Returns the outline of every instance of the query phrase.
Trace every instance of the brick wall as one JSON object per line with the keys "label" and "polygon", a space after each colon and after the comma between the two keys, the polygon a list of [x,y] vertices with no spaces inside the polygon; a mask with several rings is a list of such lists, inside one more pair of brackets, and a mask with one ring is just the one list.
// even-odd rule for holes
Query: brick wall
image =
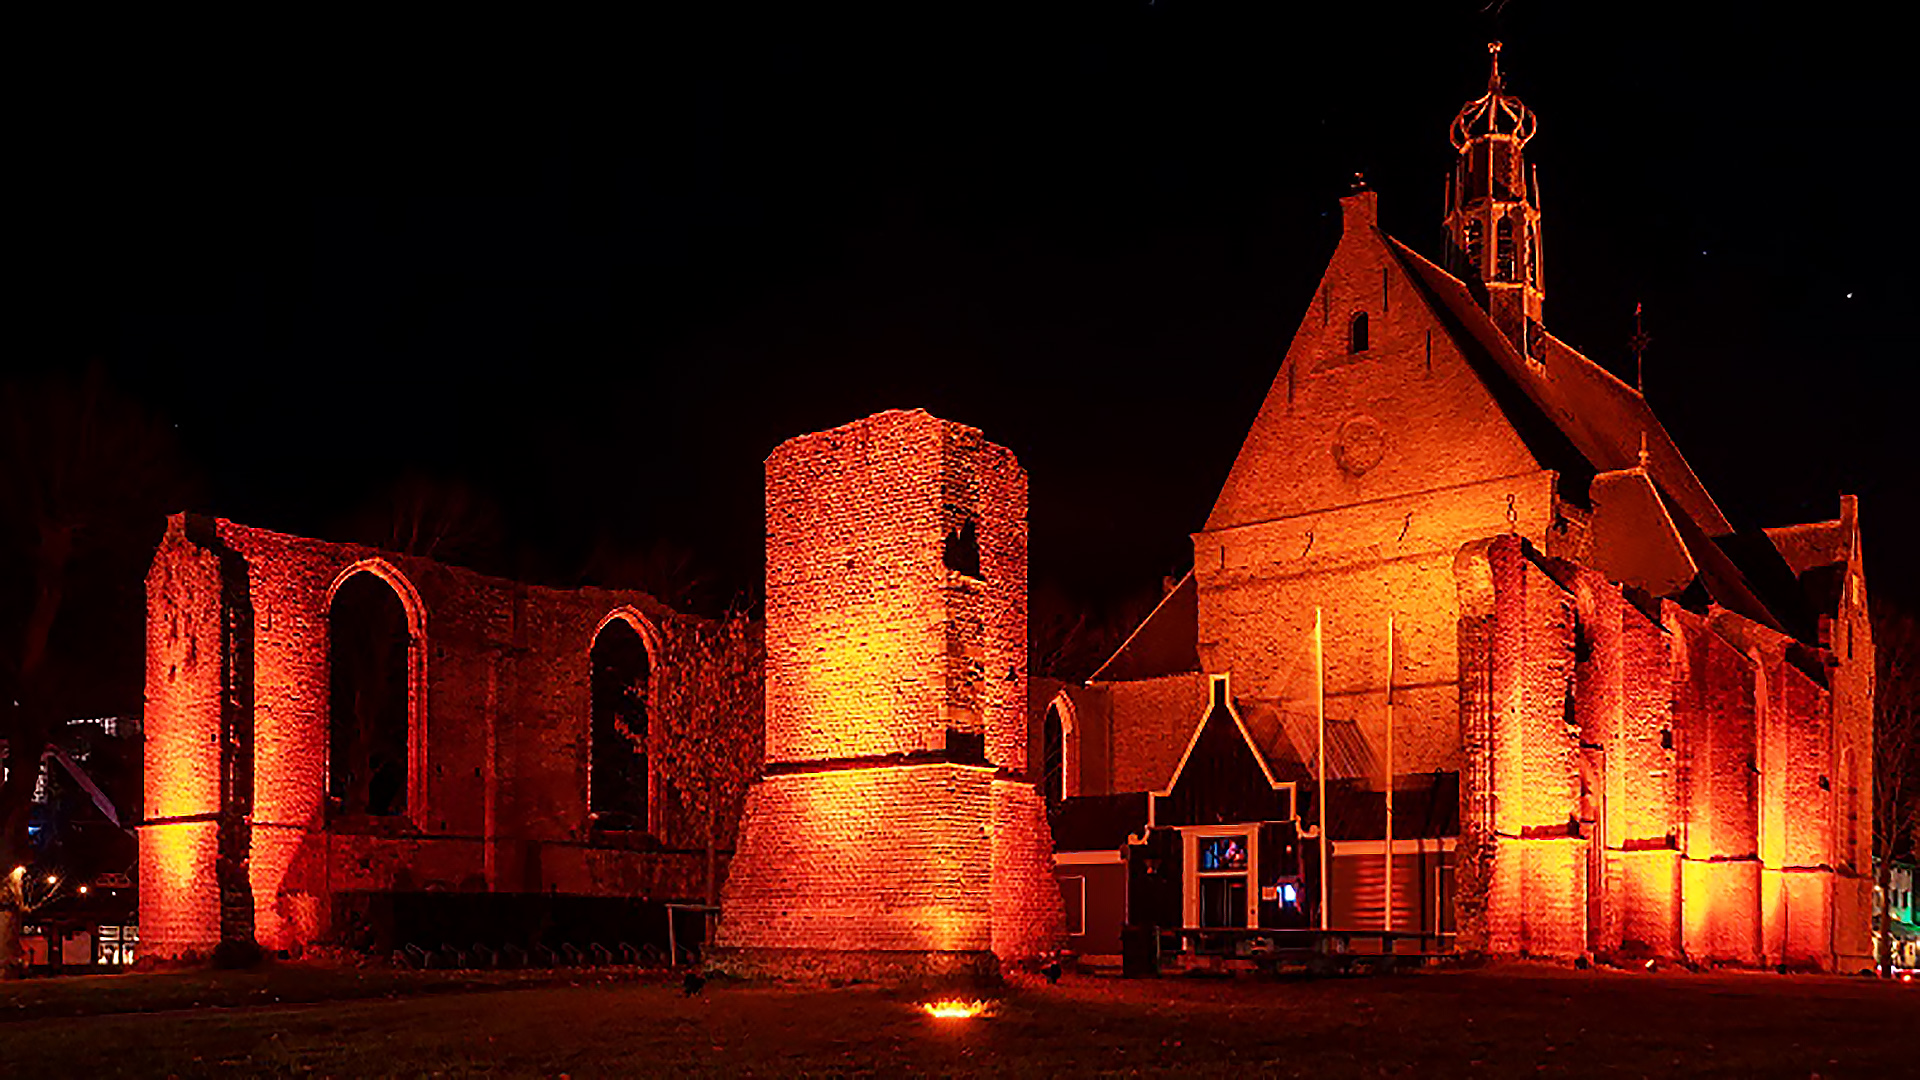
{"label": "brick wall", "polygon": [[1666,602],[1652,619],[1594,570],[1542,556],[1514,537],[1469,548],[1461,562],[1461,704],[1467,756],[1460,882],[1462,946],[1490,952],[1568,957],[1590,953],[1632,959],[1652,957],[1695,963],[1833,968],[1847,963],[1828,930],[1850,914],[1847,877],[1833,868],[1823,847],[1833,800],[1821,786],[1832,729],[1829,692],[1802,669],[1804,649],[1783,635],[1720,609],[1704,616]]}
{"label": "brick wall", "polygon": [[1056,945],[1062,928],[1044,807],[1026,774],[1026,481],[1012,455],[968,428],[916,411],[895,411],[786,442],[767,460],[766,776],[751,792],[724,898],[719,942],[737,963],[756,964],[777,956],[810,970],[840,953],[863,971],[877,952],[916,957],[911,966],[942,968],[964,954],[1015,961]]}
{"label": "brick wall", "polygon": [[[1470,540],[1514,531],[1545,548],[1556,518],[1555,474],[1542,470],[1415,283],[1406,278],[1375,222],[1375,194],[1366,191],[1343,200],[1346,228],[1202,531],[1194,536],[1201,666],[1208,672],[1232,672],[1238,697],[1252,705],[1312,699],[1310,638],[1316,607],[1323,615],[1328,718],[1357,725],[1377,761],[1384,760],[1386,621],[1396,618],[1395,771],[1402,774],[1461,769],[1455,555]],[[1363,312],[1369,321],[1368,349],[1349,352],[1349,322]],[[1126,765],[1116,720],[1115,789],[1125,790]]]}
{"label": "brick wall", "polygon": [[160,545],[146,583],[149,612],[146,649],[145,803],[139,855],[143,952],[161,956],[210,951],[219,939],[219,890],[215,875],[217,836],[215,819],[220,807],[220,698],[221,680],[220,568],[217,555],[188,541],[182,529],[170,528]]}
{"label": "brick wall", "polygon": [[[590,747],[589,653],[598,627],[617,611],[646,624],[656,647],[655,670],[671,664],[692,623],[641,594],[594,589],[556,590],[518,584],[423,560],[213,520],[214,535],[241,558],[253,606],[253,816],[249,867],[258,940],[267,948],[297,949],[326,932],[331,894],[350,889],[532,891],[693,899],[704,891],[704,820],[688,821],[671,795],[692,777],[656,776],[656,811],[649,839],[597,837],[587,819]],[[332,593],[347,575],[374,572],[391,584],[406,611],[414,640],[409,695],[409,790],[404,818],[330,825],[325,804],[329,722],[328,611]],[[186,516],[172,518],[149,576],[147,778],[148,821],[209,812],[217,776],[217,700],[210,696],[220,667],[214,554],[190,538]],[[204,951],[214,938],[208,912],[211,853],[193,825],[148,824],[141,833],[143,950],[162,957]],[[762,730],[758,715],[747,715],[718,737],[756,744]],[[731,840],[736,804],[721,813],[722,846]],[[650,716],[650,737],[675,718]]]}

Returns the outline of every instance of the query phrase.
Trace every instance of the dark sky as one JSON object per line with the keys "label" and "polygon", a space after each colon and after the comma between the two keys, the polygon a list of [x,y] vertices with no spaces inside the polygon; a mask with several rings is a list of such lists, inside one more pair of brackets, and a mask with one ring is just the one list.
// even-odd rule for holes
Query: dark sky
{"label": "dark sky", "polygon": [[1912,90],[1891,29],[1839,5],[1687,23],[1622,4],[1346,4],[1336,18],[1161,0],[1032,13],[1038,4],[914,9],[920,22],[838,19],[792,4],[777,26],[739,9],[700,25],[677,23],[80,27],[39,37],[10,172],[31,180],[16,206],[25,367],[104,365],[117,382],[172,422],[205,481],[206,511],[287,531],[324,535],[407,471],[463,480],[498,504],[523,571],[568,581],[597,537],[635,546],[669,537],[736,586],[759,581],[761,459],[781,439],[891,407],[920,407],[979,426],[1020,455],[1032,478],[1035,578],[1091,599],[1113,598],[1180,570],[1337,237],[1337,196],[1365,169],[1390,233],[1435,254],[1450,117],[1485,85],[1487,38],[1502,36],[1510,88],[1538,112],[1550,329],[1629,378],[1633,303],[1647,305],[1649,397],[1731,518],[1761,525],[1833,517],[1841,490],[1862,495],[1874,585],[1914,596],[1916,365],[1913,312]]}

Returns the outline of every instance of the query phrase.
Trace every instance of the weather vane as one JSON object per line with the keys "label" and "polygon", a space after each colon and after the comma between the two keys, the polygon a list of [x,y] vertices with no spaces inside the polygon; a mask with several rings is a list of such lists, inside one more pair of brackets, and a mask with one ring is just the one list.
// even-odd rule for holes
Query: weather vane
{"label": "weather vane", "polygon": [[1642,314],[1643,304],[1637,301],[1635,311],[1635,330],[1629,341],[1636,363],[1636,389],[1644,395],[1644,353],[1651,340],[1650,336],[1646,333],[1642,324]]}

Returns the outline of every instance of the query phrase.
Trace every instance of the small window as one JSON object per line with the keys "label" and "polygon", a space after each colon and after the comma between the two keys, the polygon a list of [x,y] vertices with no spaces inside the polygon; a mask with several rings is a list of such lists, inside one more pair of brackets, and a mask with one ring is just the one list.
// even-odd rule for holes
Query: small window
{"label": "small window", "polygon": [[946,536],[943,542],[943,562],[946,568],[975,579],[982,579],[980,550],[975,522],[967,519],[960,527]]}
{"label": "small window", "polygon": [[1199,853],[1199,870],[1204,873],[1219,872],[1244,872],[1247,868],[1247,842],[1244,836],[1209,837],[1202,841]]}
{"label": "small window", "polygon": [[1349,327],[1349,353],[1360,353],[1369,350],[1369,336],[1368,315],[1363,312],[1353,315]]}
{"label": "small window", "polygon": [[1514,220],[1510,215],[1501,218],[1497,224],[1495,278],[1499,281],[1508,282],[1517,280],[1516,271]]}
{"label": "small window", "polygon": [[1474,277],[1478,278],[1483,272],[1481,260],[1483,248],[1483,223],[1478,219],[1471,219],[1466,222],[1464,231],[1466,255]]}

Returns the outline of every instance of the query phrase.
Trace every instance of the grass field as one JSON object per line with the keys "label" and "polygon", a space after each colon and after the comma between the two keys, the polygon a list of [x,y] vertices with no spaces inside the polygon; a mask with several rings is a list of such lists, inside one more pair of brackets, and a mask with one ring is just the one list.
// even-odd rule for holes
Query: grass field
{"label": "grass field", "polygon": [[0,987],[0,1076],[77,1077],[128,1075],[747,1075],[1006,1072],[1026,1075],[1147,1072],[1304,1076],[1913,1076],[1920,1070],[1920,989],[1867,980],[1750,974],[1632,974],[1515,966],[1366,978],[1123,981],[1070,975],[1060,986],[1020,986],[999,995],[991,1016],[939,1021],[922,1013],[913,995],[866,987],[835,989],[716,983],[692,999],[659,978],[608,975],[571,985],[552,973],[492,976],[319,970],[294,965],[256,973],[120,976]]}

